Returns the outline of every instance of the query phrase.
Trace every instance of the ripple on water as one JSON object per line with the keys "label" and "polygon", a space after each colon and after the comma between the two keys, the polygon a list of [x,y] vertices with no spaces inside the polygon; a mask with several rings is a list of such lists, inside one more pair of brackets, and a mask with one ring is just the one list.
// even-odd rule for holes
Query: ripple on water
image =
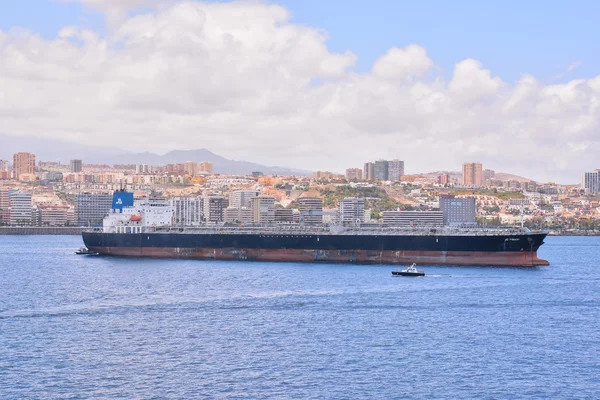
{"label": "ripple on water", "polygon": [[76,257],[71,252],[82,245],[77,237],[0,237],[0,397],[8,399],[33,398],[155,398],[159,399],[216,398],[595,398],[600,390],[600,318],[598,294],[600,238],[549,238],[539,254],[553,265],[538,269],[437,267],[423,266],[428,276],[416,280],[391,277],[392,266],[208,262]]}

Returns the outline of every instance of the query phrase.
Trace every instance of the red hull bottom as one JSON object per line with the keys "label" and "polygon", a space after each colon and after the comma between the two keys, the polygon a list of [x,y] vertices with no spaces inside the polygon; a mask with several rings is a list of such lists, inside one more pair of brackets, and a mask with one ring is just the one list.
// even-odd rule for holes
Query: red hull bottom
{"label": "red hull bottom", "polygon": [[538,258],[536,252],[502,252],[404,251],[336,250],[331,251],[317,250],[282,249],[244,249],[222,248],[213,249],[181,248],[123,247],[90,247],[90,250],[105,255],[140,257],[201,259],[210,260],[241,260],[287,262],[317,262],[340,263],[379,264],[411,264],[479,266],[511,266],[528,267],[547,266],[550,262]]}

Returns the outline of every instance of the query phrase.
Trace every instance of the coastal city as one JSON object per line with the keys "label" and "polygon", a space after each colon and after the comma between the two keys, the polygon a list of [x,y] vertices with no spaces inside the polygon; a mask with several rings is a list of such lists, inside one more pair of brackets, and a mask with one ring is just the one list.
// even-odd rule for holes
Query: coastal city
{"label": "coastal city", "polygon": [[598,49],[600,1],[368,1],[217,0],[4,0],[0,13],[0,400],[25,399],[416,399],[597,399],[600,392],[600,267],[600,53]]}
{"label": "coastal city", "polygon": [[0,160],[0,227],[68,227],[77,228],[98,227],[112,208],[113,192],[130,191],[137,200],[149,196],[167,201],[174,208],[173,226],[193,226],[205,224],[255,224],[352,225],[383,224],[389,226],[524,226],[535,229],[543,229],[557,235],[581,234],[590,235],[600,234],[599,171],[583,172],[579,186],[534,181],[484,168],[480,162],[465,162],[460,172],[444,171],[421,174],[405,174],[405,162],[397,159],[368,161],[361,167],[346,168],[345,174],[315,170],[311,176],[289,176],[267,175],[260,171],[253,171],[246,175],[221,174],[209,161],[196,160],[164,165],[124,164],[120,165],[85,164],[85,160],[73,159],[68,163],[37,160],[34,153],[15,153],[12,160]]}

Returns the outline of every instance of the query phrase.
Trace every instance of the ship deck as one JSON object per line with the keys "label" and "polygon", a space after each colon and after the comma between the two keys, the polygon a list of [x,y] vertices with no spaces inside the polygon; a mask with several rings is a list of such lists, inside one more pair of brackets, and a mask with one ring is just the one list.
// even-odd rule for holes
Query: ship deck
{"label": "ship deck", "polygon": [[[548,234],[544,231],[532,231],[526,228],[474,228],[452,227],[391,227],[387,226],[371,227],[348,227],[330,226],[241,226],[237,227],[217,225],[203,225],[205,226],[159,227],[142,227],[142,233],[181,234],[200,234],[213,235],[217,234],[236,235],[247,235],[251,234],[262,235],[283,235],[287,236],[324,235],[343,235],[358,236],[362,235],[373,236],[501,236],[520,236]],[[113,233],[114,226],[103,232],[107,233]],[[89,231],[100,231],[97,229]]]}

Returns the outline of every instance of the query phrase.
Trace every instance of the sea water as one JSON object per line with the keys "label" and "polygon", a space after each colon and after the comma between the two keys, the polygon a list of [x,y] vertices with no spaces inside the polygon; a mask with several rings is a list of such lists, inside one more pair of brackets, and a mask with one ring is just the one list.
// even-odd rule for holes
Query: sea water
{"label": "sea water", "polygon": [[185,399],[196,398],[315,399],[402,398],[447,399],[600,398],[600,237],[549,237],[538,253],[552,265],[535,269],[419,266],[427,272],[424,278],[391,277],[392,266],[342,265],[114,258],[74,255],[74,251],[83,245],[79,236],[0,236],[0,399]]}

